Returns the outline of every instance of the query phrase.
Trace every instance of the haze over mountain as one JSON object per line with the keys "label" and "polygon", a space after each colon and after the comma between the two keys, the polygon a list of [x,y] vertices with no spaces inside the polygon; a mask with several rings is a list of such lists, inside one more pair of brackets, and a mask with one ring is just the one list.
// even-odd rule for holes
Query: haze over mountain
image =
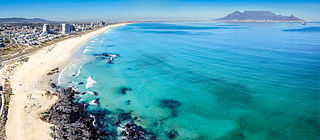
{"label": "haze over mountain", "polygon": [[31,19],[25,18],[11,17],[13,18],[0,18],[0,23],[47,23],[52,21],[44,20],[46,19],[34,18]]}
{"label": "haze over mountain", "polygon": [[268,11],[245,11],[243,12],[237,11],[234,12],[222,18],[216,20],[224,21],[228,21],[247,22],[298,22],[305,21],[293,15],[289,16],[276,15],[275,13]]}

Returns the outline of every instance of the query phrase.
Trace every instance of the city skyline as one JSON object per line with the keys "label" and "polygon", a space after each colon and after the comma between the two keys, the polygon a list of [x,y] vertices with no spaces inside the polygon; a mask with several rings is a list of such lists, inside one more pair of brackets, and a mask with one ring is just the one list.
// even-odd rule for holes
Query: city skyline
{"label": "city skyline", "polygon": [[14,0],[10,1],[6,0],[1,2],[2,11],[0,14],[0,18],[16,17],[33,18],[41,18],[49,20],[64,21],[75,21],[92,20],[96,21],[103,20],[152,20],[175,19],[180,20],[187,19],[185,20],[195,19],[206,20],[224,17],[228,14],[235,11],[259,10],[266,11],[271,11],[277,14],[290,16],[292,14],[303,19],[310,21],[320,21],[320,16],[316,13],[320,13],[320,2],[313,0],[308,0],[304,1],[300,0],[295,0],[287,1],[289,0],[277,1],[273,0],[269,1],[264,0],[260,1],[246,0],[238,1],[232,0],[220,1],[198,0],[200,1],[192,0],[165,0],[161,1],[147,0],[110,0],[106,1],[98,0],[94,0],[90,1],[86,0],[81,0],[77,1],[71,0],[64,1],[58,0],[52,0],[44,1],[34,0],[28,1]]}

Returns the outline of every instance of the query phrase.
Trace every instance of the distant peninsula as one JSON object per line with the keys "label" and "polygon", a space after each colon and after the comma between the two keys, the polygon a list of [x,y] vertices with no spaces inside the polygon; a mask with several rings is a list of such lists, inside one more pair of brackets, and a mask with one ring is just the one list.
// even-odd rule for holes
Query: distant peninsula
{"label": "distant peninsula", "polygon": [[13,18],[0,18],[0,23],[47,23],[51,21],[44,20],[46,19],[34,18],[31,19],[25,18],[11,17]]}
{"label": "distant peninsula", "polygon": [[220,21],[235,22],[302,22],[305,21],[293,15],[289,16],[276,15],[275,13],[268,11],[245,11],[243,12],[237,11],[234,12],[222,18],[216,19],[216,21]]}

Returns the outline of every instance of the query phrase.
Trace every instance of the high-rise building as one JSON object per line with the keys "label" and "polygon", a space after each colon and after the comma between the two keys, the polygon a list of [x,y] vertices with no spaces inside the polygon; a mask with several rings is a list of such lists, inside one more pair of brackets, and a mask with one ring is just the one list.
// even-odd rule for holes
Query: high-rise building
{"label": "high-rise building", "polygon": [[71,25],[70,24],[71,31],[76,31],[75,24]]}
{"label": "high-rise building", "polygon": [[70,34],[71,30],[71,28],[70,24],[62,24],[62,34]]}
{"label": "high-rise building", "polygon": [[101,21],[100,24],[102,26],[106,25],[105,24],[105,22]]}
{"label": "high-rise building", "polygon": [[50,32],[50,28],[49,24],[44,24],[43,27],[43,33],[49,33]]}

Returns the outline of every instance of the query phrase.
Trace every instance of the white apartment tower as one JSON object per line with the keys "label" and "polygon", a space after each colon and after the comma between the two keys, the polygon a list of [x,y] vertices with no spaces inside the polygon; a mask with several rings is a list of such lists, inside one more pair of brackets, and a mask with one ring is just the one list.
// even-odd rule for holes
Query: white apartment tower
{"label": "white apartment tower", "polygon": [[43,33],[49,33],[50,32],[50,28],[49,24],[44,24],[43,27]]}
{"label": "white apartment tower", "polygon": [[70,34],[71,30],[71,28],[70,24],[62,24],[62,34]]}

